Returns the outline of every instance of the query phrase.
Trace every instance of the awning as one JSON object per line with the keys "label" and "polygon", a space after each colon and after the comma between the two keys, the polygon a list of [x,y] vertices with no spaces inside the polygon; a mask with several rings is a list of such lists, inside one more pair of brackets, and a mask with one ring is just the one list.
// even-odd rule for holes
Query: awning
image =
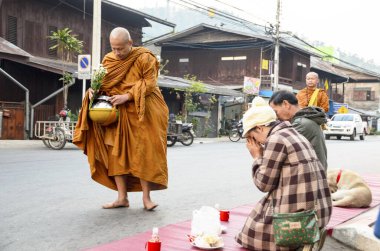
{"label": "awning", "polygon": [[69,72],[73,74],[75,78],[77,75],[78,65],[75,63],[70,63],[59,60],[50,59],[39,57],[32,56],[28,58],[30,59],[26,62],[27,65],[52,72],[59,74],[62,74],[63,71]]}
{"label": "awning", "polygon": [[[168,76],[160,75],[158,78],[158,83],[159,87],[162,87],[176,89],[185,89],[190,87],[191,86],[191,82],[192,81],[181,78]],[[221,87],[219,86],[215,86],[207,84],[204,84],[204,85],[206,89],[206,93],[215,94],[226,96],[244,97],[243,93],[226,88]]]}
{"label": "awning", "polygon": [[32,55],[25,51],[13,44],[1,37],[0,38],[0,53],[8,54],[11,55],[15,56],[28,57],[32,56]]}

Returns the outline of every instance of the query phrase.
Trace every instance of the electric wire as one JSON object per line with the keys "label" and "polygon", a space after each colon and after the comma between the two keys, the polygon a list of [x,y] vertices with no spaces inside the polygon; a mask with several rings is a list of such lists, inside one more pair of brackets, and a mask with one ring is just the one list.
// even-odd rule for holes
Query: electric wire
{"label": "electric wire", "polygon": [[[214,14],[219,15],[224,17],[225,18],[238,22],[242,24],[249,29],[253,30],[248,26],[245,24],[248,23],[255,25],[256,26],[266,27],[241,18],[237,17],[231,14],[226,13],[222,11],[220,11],[215,8],[209,7],[206,6],[191,0],[185,1],[187,0],[176,0],[183,2],[187,4],[192,5],[205,11],[209,11],[211,9],[216,13]],[[351,63],[341,59],[322,51],[316,47],[308,43],[294,34],[289,35],[299,41],[309,46],[309,47],[318,51],[329,57],[333,58],[341,62],[349,65],[353,67],[355,67],[364,71],[368,74],[376,76],[380,76],[379,74],[374,72],[367,69]],[[271,33],[272,37],[273,38],[274,38],[273,33]]]}

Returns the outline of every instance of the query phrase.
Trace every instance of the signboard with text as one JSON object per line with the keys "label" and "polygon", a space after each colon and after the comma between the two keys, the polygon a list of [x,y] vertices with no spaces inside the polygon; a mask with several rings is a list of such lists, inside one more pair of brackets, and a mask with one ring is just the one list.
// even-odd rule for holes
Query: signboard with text
{"label": "signboard with text", "polygon": [[91,55],[83,54],[85,55],[78,55],[78,79],[91,79]]}

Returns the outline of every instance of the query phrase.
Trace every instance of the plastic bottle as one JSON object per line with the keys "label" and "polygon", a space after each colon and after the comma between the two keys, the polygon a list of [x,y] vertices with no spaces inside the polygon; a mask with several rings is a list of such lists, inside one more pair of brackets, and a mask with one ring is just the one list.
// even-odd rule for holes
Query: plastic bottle
{"label": "plastic bottle", "polygon": [[160,242],[158,231],[158,228],[156,227],[155,226],[152,230],[152,236],[150,242]]}

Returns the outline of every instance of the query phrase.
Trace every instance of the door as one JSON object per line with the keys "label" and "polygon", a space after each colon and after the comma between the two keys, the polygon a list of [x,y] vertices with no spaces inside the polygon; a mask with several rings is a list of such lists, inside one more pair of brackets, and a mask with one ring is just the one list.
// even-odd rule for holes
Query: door
{"label": "door", "polygon": [[24,104],[16,103],[0,103],[0,106],[3,112],[2,125],[2,134],[0,138],[0,139],[5,140],[5,139],[20,140],[24,140],[24,132],[25,134],[24,125]]}

